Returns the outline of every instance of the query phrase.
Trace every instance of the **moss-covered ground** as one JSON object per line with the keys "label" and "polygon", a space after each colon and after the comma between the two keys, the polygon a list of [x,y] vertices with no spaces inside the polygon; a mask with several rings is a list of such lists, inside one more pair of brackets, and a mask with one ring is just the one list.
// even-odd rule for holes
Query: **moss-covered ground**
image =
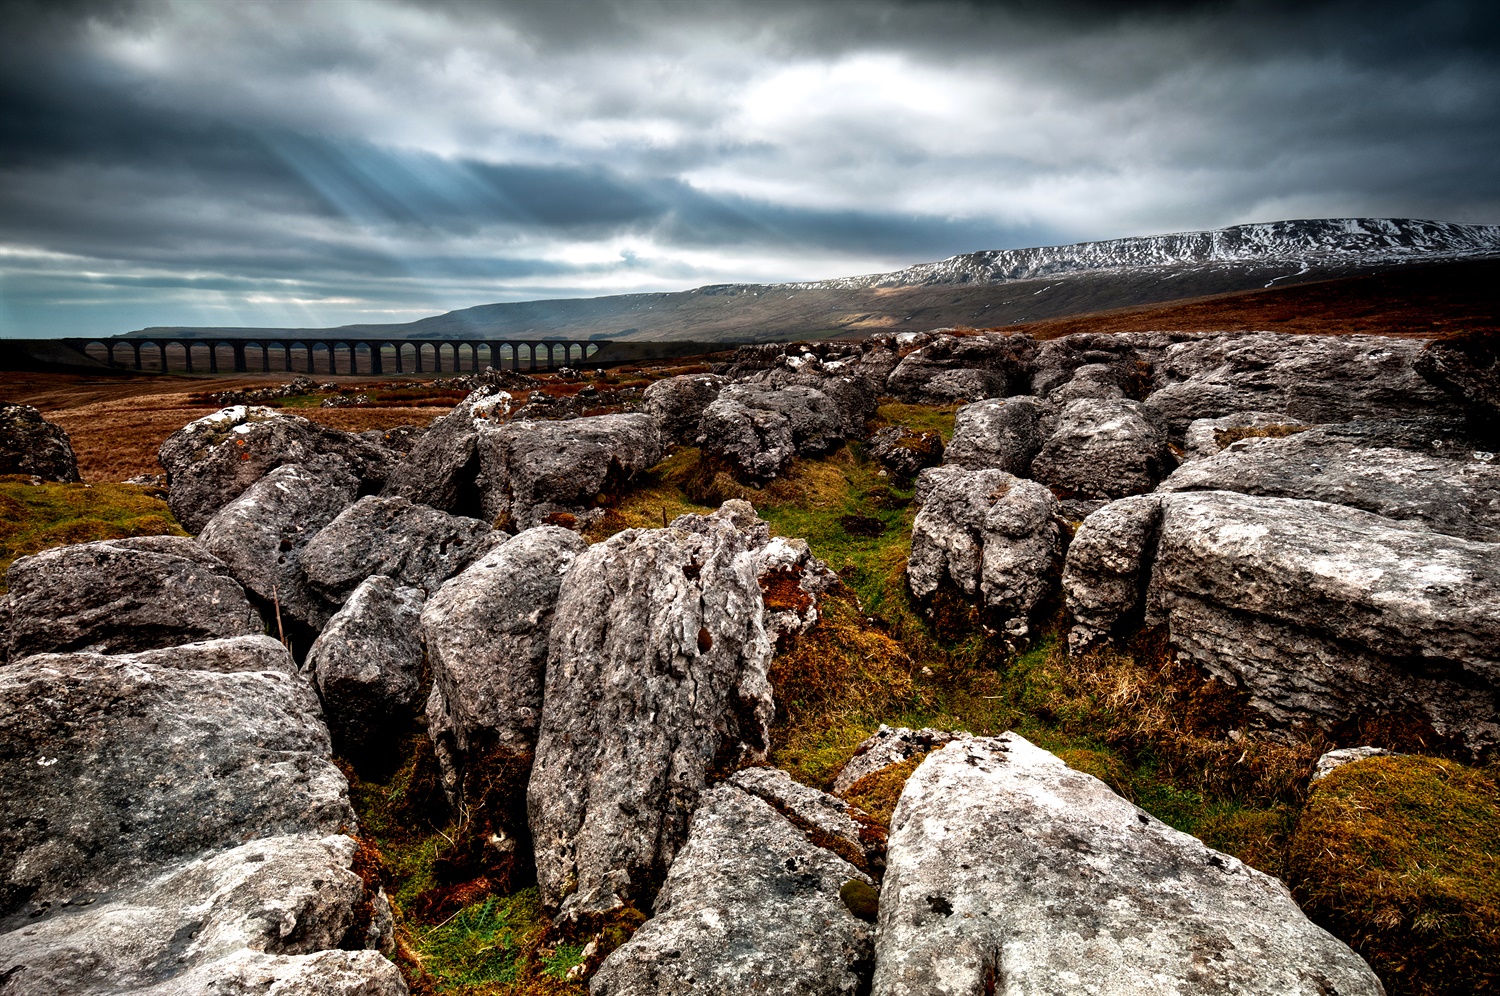
{"label": "moss-covered ground", "polygon": [[6,590],[4,576],[14,559],[66,544],[147,535],[186,535],[176,521],[158,489],[127,484],[33,483],[29,475],[0,476],[0,594]]}

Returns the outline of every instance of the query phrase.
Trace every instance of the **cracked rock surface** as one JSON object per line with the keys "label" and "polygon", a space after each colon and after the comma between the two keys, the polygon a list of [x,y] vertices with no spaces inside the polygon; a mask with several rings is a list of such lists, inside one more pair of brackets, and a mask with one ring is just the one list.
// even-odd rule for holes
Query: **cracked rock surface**
{"label": "cracked rock surface", "polygon": [[980,996],[987,993],[1068,994],[1243,994],[1376,996],[1384,990],[1362,958],[1306,918],[1281,883],[1156,820],[1103,785],[1015,734],[957,741],[930,754],[907,783],[892,819],[886,874],[881,889],[873,995],[881,996]]}

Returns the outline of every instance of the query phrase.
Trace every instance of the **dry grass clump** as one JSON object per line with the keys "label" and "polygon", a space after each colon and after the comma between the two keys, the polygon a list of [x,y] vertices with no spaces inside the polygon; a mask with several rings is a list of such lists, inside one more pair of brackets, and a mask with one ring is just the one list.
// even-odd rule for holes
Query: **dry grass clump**
{"label": "dry grass clump", "polygon": [[1290,881],[1306,912],[1364,955],[1393,995],[1443,996],[1500,990],[1500,786],[1495,768],[1479,769],[1431,757],[1376,757],[1344,765],[1316,785],[1298,823],[1289,856]]}
{"label": "dry grass clump", "polygon": [[933,406],[891,402],[877,406],[876,421],[888,425],[901,425],[919,434],[930,432],[937,432],[945,445],[951,441],[955,426],[956,411],[965,403],[956,403],[944,406]]}
{"label": "dry grass clump", "polygon": [[1242,426],[1213,430],[1216,444],[1221,451],[1239,440],[1251,438],[1284,438],[1309,430],[1311,426],[1280,423],[1256,426]]}
{"label": "dry grass clump", "polygon": [[906,783],[927,756],[924,752],[870,774],[858,780],[843,793],[845,799],[862,810],[884,827],[889,828],[892,815]]}
{"label": "dry grass clump", "polygon": [[0,476],[0,593],[5,592],[4,574],[15,559],[57,546],[108,539],[150,535],[186,536],[157,489],[125,484],[44,483],[32,485],[30,476]]}

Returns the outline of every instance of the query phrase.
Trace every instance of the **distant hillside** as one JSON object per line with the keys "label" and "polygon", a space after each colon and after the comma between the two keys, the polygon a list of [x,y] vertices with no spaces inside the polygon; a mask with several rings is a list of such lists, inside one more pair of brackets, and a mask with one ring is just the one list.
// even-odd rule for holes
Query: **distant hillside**
{"label": "distant hillside", "polygon": [[[1500,256],[1500,226],[1472,226],[1402,219],[1332,219],[1276,222],[1208,231],[1026,249],[976,252],[888,273],[802,283],[712,285],[688,291],[482,305],[399,325],[346,325],[341,333],[402,338],[465,336],[496,338],[594,338],[654,340],[759,341],[815,337],[890,329],[924,329],[949,325],[1000,326],[1339,277],[1378,273],[1410,263]],[[225,329],[155,328],[132,334],[224,334]],[[315,330],[237,329],[242,334],[283,334]]]}

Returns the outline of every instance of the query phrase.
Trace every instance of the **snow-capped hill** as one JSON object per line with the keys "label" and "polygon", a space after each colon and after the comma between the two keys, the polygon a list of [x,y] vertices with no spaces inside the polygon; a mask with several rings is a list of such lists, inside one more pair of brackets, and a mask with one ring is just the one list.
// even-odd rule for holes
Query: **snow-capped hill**
{"label": "snow-capped hill", "polygon": [[841,290],[959,284],[991,284],[1084,272],[1160,266],[1209,266],[1220,264],[1385,265],[1408,261],[1500,255],[1500,226],[1479,226],[1406,219],[1317,219],[1243,225],[1217,230],[1120,239],[1062,246],[975,252],[887,273],[775,286],[782,288]]}

